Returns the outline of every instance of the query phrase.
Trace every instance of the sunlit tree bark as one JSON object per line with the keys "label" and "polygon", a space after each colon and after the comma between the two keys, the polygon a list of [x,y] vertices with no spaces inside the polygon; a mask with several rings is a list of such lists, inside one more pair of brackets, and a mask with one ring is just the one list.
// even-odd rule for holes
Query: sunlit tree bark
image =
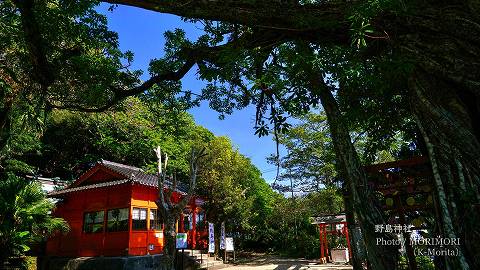
{"label": "sunlit tree bark", "polygon": [[[346,183],[348,194],[348,201],[351,205],[355,214],[358,218],[366,247],[368,257],[367,259],[372,269],[395,269],[397,257],[397,248],[393,246],[382,246],[376,244],[376,237],[382,237],[388,240],[393,236],[375,233],[375,224],[386,224],[382,212],[374,203],[375,199],[372,191],[369,187],[366,174],[352,142],[347,126],[342,120],[342,116],[337,103],[330,89],[323,81],[323,77],[311,67],[307,72],[310,73],[309,78],[312,90],[318,92],[320,97],[322,106],[327,116],[329,126],[334,146],[340,174]],[[306,51],[310,51],[313,60],[313,53],[310,49]],[[359,263],[357,259],[355,263],[357,267]],[[351,235],[355,234],[351,231]]]}
{"label": "sunlit tree bark", "polygon": [[174,176],[173,181],[165,190],[166,182],[166,170],[168,161],[168,157],[166,154],[162,162],[162,154],[159,146],[155,150],[158,160],[158,183],[159,197],[156,202],[164,221],[164,246],[163,253],[166,265],[159,265],[160,269],[173,270],[174,267],[176,236],[176,229],[175,225],[182,212],[192,197],[195,189],[199,162],[200,158],[204,156],[205,149],[198,151],[192,150],[190,160],[190,171],[189,188],[187,194],[183,196],[180,202],[176,203],[172,202],[172,196],[173,192],[177,187],[177,183],[176,176]]}

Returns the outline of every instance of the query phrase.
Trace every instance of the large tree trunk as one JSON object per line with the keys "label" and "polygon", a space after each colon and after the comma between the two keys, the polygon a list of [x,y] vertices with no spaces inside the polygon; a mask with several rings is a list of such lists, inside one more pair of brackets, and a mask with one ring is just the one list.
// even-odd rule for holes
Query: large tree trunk
{"label": "large tree trunk", "polygon": [[380,224],[386,224],[382,210],[375,203],[375,198],[372,191],[368,185],[367,176],[361,163],[351,139],[347,125],[344,121],[337,103],[330,89],[324,82],[320,72],[316,71],[311,60],[315,59],[312,51],[309,47],[303,46],[306,52],[310,54],[307,63],[308,67],[306,71],[308,75],[313,92],[318,93],[321,103],[326,114],[334,146],[337,164],[340,174],[346,183],[347,190],[349,194],[346,198],[350,203],[349,207],[354,211],[355,215],[358,219],[367,253],[368,261],[370,268],[376,270],[391,270],[396,268],[397,256],[399,247],[384,245],[377,245],[377,238],[382,238],[385,240],[393,239],[393,234],[375,233],[375,225]]}
{"label": "large tree trunk", "polygon": [[183,210],[190,201],[194,193],[198,169],[199,159],[204,156],[205,148],[199,151],[197,151],[192,147],[190,161],[190,186],[186,194],[179,202],[175,203],[172,200],[172,194],[177,188],[177,181],[176,176],[174,173],[172,185],[169,186],[167,191],[165,190],[166,184],[166,171],[168,159],[166,154],[163,160],[160,145],[155,150],[158,160],[158,199],[156,200],[156,204],[165,222],[164,233],[164,245],[163,254],[165,257],[164,264],[159,266],[159,269],[175,270],[174,262],[176,253],[176,222],[179,218]]}
{"label": "large tree trunk", "polygon": [[338,106],[330,90],[325,86],[317,85],[321,100],[322,105],[327,115],[329,126],[333,141],[337,160],[341,174],[349,187],[351,203],[358,218],[365,244],[368,257],[368,261],[371,269],[380,270],[384,269],[387,270],[395,269],[396,265],[396,258],[398,247],[377,245],[376,241],[377,237],[381,237],[386,240],[393,238],[389,235],[375,233],[375,225],[380,224],[386,224],[381,211],[375,204],[375,199],[368,185],[366,174],[354,148],[348,130],[343,122]]}
{"label": "large tree trunk", "polygon": [[345,210],[346,216],[346,220],[348,225],[348,229],[351,251],[352,260],[351,262],[354,269],[363,269],[363,264],[365,260],[365,249],[364,245],[363,240],[357,233],[357,223],[355,217],[355,210],[353,207],[352,200],[349,195],[351,192],[349,186],[345,185],[344,188],[347,193],[343,195],[344,197]]}
{"label": "large tree trunk", "polygon": [[[440,228],[440,236],[447,238],[460,238],[460,247],[452,246],[459,249],[459,255],[446,257],[446,269],[480,269],[480,261],[477,256],[480,252],[480,230],[478,226],[480,222],[479,212],[480,150],[480,144],[474,129],[472,119],[478,119],[476,115],[472,115],[467,109],[465,104],[458,95],[458,92],[466,89],[454,88],[445,82],[443,78],[438,78],[418,69],[415,76],[410,81],[410,94],[412,98],[412,106],[416,121],[422,132],[427,148],[431,163],[437,199],[440,207],[440,216],[436,218]],[[427,89],[436,89],[435,96]]]}
{"label": "large tree trunk", "polygon": [[223,21],[252,27],[268,31],[272,33],[280,33],[287,38],[299,38],[319,41],[326,43],[337,43],[350,44],[349,31],[351,27],[347,14],[352,5],[339,1],[321,1],[311,4],[298,4],[293,1],[262,1],[240,0],[205,1],[175,0],[155,0],[145,1],[123,0],[106,0],[103,2],[132,6],[163,13],[167,13],[189,18]]}
{"label": "large tree trunk", "polygon": [[459,256],[446,256],[446,269],[480,269],[480,228],[479,194],[480,174],[480,20],[479,9],[480,5],[478,1],[466,1],[461,3],[441,5],[423,8],[421,15],[404,20],[404,32],[398,34],[398,53],[416,65],[409,80],[408,92],[413,114],[425,140],[430,158],[440,213],[436,220],[439,226],[441,237],[460,238]]}
{"label": "large tree trunk", "polygon": [[175,248],[176,238],[176,232],[175,228],[176,220],[174,215],[169,215],[163,220],[165,220],[164,231],[164,241],[163,254],[166,258],[165,263],[166,261],[165,265],[166,269],[172,270],[175,269],[174,265],[176,246]]}

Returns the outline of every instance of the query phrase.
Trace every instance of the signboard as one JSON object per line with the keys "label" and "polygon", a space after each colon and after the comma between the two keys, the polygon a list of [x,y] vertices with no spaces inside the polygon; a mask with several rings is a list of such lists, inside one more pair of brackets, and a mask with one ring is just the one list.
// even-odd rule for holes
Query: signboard
{"label": "signboard", "polygon": [[224,239],[226,240],[225,241],[226,251],[231,252],[235,251],[234,250],[234,242],[232,237],[228,237]]}
{"label": "signboard", "polygon": [[158,238],[163,238],[163,232],[157,232],[159,233],[155,233],[155,237]]}
{"label": "signboard", "polygon": [[209,236],[208,253],[213,253],[215,252],[215,248],[214,231],[214,224],[212,223],[208,223],[209,229],[208,228]]}
{"label": "signboard", "polygon": [[176,238],[176,248],[179,249],[186,249],[187,247],[187,233],[177,233]]}
{"label": "signboard", "polygon": [[335,263],[344,263],[348,262],[349,259],[348,254],[348,249],[346,248],[344,249],[330,249],[332,261]]}
{"label": "signboard", "polygon": [[222,222],[221,225],[221,230],[220,243],[220,247],[218,247],[222,250],[226,249],[225,248],[225,222]]}

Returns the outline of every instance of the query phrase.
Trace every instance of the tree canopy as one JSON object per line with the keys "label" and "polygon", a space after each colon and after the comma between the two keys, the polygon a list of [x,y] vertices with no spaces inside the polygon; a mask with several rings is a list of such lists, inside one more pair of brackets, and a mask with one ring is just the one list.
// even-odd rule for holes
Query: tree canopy
{"label": "tree canopy", "polygon": [[[159,144],[170,156],[169,169],[184,177],[188,176],[188,153],[193,145],[205,143],[214,138],[213,134],[204,128],[195,124],[191,115],[184,112],[176,113],[173,117],[167,108],[153,104],[151,106],[137,98],[130,98],[113,109],[103,113],[96,114],[55,110],[48,117],[42,141],[42,149],[37,153],[32,153],[26,157],[31,161],[35,160],[43,175],[54,177],[60,177],[73,180],[77,172],[86,168],[78,165],[94,162],[100,159],[104,159],[140,167],[154,173],[156,160],[152,150]],[[75,140],[79,144],[74,144]]]}

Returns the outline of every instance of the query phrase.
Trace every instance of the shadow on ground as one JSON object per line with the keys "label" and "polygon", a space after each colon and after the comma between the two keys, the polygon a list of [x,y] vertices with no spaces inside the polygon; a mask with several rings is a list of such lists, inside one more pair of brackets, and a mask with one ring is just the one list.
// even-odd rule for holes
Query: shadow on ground
{"label": "shadow on ground", "polygon": [[226,267],[230,270],[236,269],[243,270],[302,270],[307,269],[330,270],[350,270],[353,268],[349,265],[335,264],[322,264],[317,260],[296,259],[288,258],[282,258],[278,256],[273,255],[261,254],[250,254],[247,256],[243,256],[234,264]]}

